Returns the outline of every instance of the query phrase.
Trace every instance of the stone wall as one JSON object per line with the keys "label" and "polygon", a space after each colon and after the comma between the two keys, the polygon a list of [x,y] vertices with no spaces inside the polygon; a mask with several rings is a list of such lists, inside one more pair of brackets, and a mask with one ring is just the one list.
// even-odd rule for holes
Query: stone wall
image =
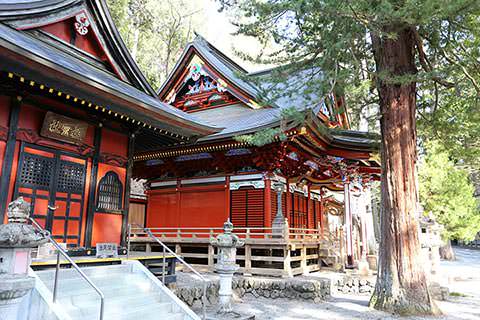
{"label": "stone wall", "polygon": [[[317,279],[313,280],[290,278],[292,279],[275,279],[247,277],[235,277],[232,284],[235,297],[240,298],[246,295],[250,295],[254,297],[262,297],[272,299],[282,298],[311,301],[317,303],[321,302],[330,296],[330,279]],[[201,302],[202,292],[202,285],[198,282],[194,284],[173,289],[174,293],[183,301],[190,306]],[[216,304],[218,297],[218,293],[219,285],[218,280],[211,280],[207,288],[207,302],[210,304]]]}
{"label": "stone wall", "polygon": [[365,277],[346,275],[348,276],[339,277],[333,281],[332,285],[333,289],[341,293],[348,294],[371,295],[374,291],[376,280],[374,277]]}

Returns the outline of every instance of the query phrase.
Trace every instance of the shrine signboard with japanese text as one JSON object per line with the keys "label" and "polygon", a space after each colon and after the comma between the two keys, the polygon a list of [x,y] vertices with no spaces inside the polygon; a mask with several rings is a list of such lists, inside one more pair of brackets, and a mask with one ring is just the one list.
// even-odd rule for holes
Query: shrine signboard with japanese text
{"label": "shrine signboard with japanese text", "polygon": [[86,134],[88,128],[88,124],[84,122],[74,119],[59,115],[52,112],[47,112],[43,124],[40,135],[46,137],[77,145],[83,144]]}
{"label": "shrine signboard with japanese text", "polygon": [[112,257],[117,258],[118,256],[118,247],[116,243],[97,243],[96,246],[96,257],[99,258],[105,258]]}

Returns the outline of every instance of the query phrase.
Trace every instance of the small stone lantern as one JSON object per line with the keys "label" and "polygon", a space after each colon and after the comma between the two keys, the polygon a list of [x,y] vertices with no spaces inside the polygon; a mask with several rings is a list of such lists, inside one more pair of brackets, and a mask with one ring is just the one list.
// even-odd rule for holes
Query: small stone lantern
{"label": "small stone lantern", "polygon": [[27,224],[30,211],[30,204],[21,197],[10,203],[8,207],[8,224],[4,224],[0,225],[0,320],[12,320],[17,319],[18,313],[18,307],[22,298],[35,286],[35,280],[33,277],[28,276],[28,270],[31,260],[31,249],[39,246],[47,241],[45,235],[35,230],[31,225]]}
{"label": "small stone lantern", "polygon": [[217,313],[224,314],[233,313],[231,302],[232,294],[232,282],[233,274],[239,269],[239,265],[236,264],[236,249],[244,245],[244,241],[241,241],[238,236],[232,233],[233,225],[228,219],[224,224],[224,233],[220,234],[215,238],[211,237],[210,242],[212,245],[217,247],[217,264],[215,264],[215,270],[220,276],[219,299],[219,303],[220,305]]}
{"label": "small stone lantern", "polygon": [[280,238],[284,238],[285,234],[286,227],[288,231],[288,222],[284,216],[282,208],[282,197],[284,189],[285,186],[280,182],[274,184],[274,189],[276,190],[277,194],[277,212],[273,220],[272,225],[272,229],[273,237]]}

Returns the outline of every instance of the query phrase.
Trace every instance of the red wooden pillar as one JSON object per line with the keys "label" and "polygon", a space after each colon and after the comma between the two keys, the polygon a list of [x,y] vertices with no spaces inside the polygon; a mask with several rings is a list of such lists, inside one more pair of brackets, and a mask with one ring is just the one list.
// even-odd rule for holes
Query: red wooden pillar
{"label": "red wooden pillar", "polygon": [[287,218],[288,222],[290,227],[294,227],[292,226],[292,222],[290,218],[290,214],[292,210],[292,199],[291,194],[289,188],[289,183],[287,178],[286,180],[286,211],[284,214],[285,218]]}
{"label": "red wooden pillar", "polygon": [[350,186],[348,181],[344,181],[344,204],[345,226],[346,237],[347,253],[347,264],[351,267],[353,264],[353,229],[352,222],[353,224],[352,218],[350,202]]}
{"label": "red wooden pillar", "polygon": [[271,181],[269,178],[265,178],[264,197],[264,227],[269,228],[273,225],[271,223],[272,221],[272,204],[271,193],[272,195],[271,188]]}
{"label": "red wooden pillar", "polygon": [[225,185],[225,203],[226,217],[231,220],[231,208],[230,201],[231,203],[230,194],[230,177],[228,176],[226,176]]}
{"label": "red wooden pillar", "polygon": [[313,215],[312,208],[314,204],[314,203],[311,198],[310,190],[310,186],[307,186],[307,199],[306,204],[307,206],[306,211],[307,217],[306,226],[309,230],[310,228],[314,229],[315,227],[315,221],[313,221]]}
{"label": "red wooden pillar", "polygon": [[324,234],[324,221],[323,217],[324,213],[323,204],[323,197],[324,193],[322,189],[320,191],[319,211],[320,223],[320,230],[322,238],[323,238]]}

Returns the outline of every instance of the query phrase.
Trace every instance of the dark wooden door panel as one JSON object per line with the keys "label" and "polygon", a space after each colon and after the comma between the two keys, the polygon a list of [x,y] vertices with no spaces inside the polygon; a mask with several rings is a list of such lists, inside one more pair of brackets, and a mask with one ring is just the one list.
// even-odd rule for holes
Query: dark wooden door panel
{"label": "dark wooden door panel", "polygon": [[52,233],[53,238],[60,242],[64,242],[71,246],[80,246],[83,211],[87,161],[86,159],[67,154],[62,151],[22,144],[15,190],[15,197],[22,196],[32,204],[31,216]]}

